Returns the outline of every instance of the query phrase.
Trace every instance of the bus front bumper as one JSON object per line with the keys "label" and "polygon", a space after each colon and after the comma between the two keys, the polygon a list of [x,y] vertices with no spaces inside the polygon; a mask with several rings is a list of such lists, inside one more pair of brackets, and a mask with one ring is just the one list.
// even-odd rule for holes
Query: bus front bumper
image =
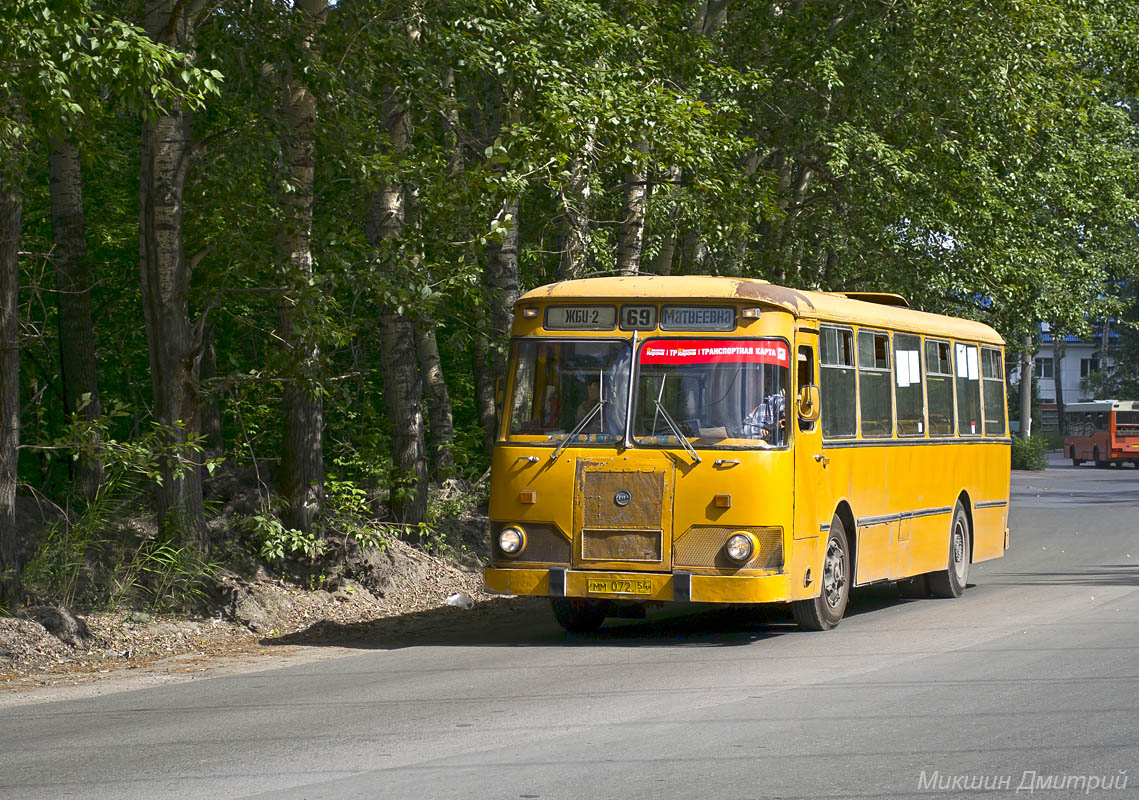
{"label": "bus front bumper", "polygon": [[579,571],[561,568],[487,568],[484,573],[485,587],[490,592],[500,594],[574,597],[642,601],[667,601],[705,603],[764,603],[785,602],[792,599],[790,581],[788,574],[776,574],[755,576],[599,571]]}

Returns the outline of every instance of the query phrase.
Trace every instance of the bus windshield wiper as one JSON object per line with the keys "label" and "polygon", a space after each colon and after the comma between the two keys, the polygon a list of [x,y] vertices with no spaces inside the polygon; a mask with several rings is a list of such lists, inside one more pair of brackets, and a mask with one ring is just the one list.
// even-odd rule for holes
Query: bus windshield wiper
{"label": "bus windshield wiper", "polygon": [[702,461],[695,449],[674,420],[661,403],[659,399],[654,400],[657,409],[684,448],[697,464]]}
{"label": "bus windshield wiper", "polygon": [[561,451],[565,449],[581,432],[593,418],[602,409],[605,404],[605,400],[600,400],[593,408],[571,431],[559,444],[555,450],[551,452],[549,458],[551,461],[556,460]]}

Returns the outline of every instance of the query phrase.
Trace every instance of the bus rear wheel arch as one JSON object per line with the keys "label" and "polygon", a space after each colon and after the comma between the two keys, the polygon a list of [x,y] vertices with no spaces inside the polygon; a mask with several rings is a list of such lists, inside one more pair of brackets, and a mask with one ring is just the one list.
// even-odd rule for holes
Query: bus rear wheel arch
{"label": "bus rear wheel arch", "polygon": [[972,525],[964,504],[959,500],[955,507],[950,529],[948,560],[946,570],[928,573],[928,584],[931,594],[936,597],[953,598],[961,596],[967,585],[972,549]]}
{"label": "bus rear wheel arch", "polygon": [[832,519],[825,545],[819,584],[819,595],[811,599],[792,602],[793,616],[800,627],[806,630],[823,631],[832,629],[838,625],[844,614],[849,601],[852,570],[851,554],[844,522],[837,513]]}

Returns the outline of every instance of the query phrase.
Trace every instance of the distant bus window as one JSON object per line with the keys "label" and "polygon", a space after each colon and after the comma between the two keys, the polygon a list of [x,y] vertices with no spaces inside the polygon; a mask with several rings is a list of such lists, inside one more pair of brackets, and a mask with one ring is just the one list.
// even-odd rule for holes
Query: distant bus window
{"label": "distant bus window", "polygon": [[895,369],[895,399],[899,435],[905,436],[920,435],[924,433],[924,403],[922,387],[923,382],[920,365],[920,337],[906,334],[895,334],[894,339]]}
{"label": "distant bus window", "polygon": [[929,423],[930,435],[941,436],[952,436],[954,427],[953,394],[953,381],[950,354],[950,346],[948,342],[927,339],[925,344]]}
{"label": "distant bus window", "polygon": [[820,331],[821,347],[820,391],[822,404],[821,414],[824,437],[854,436],[856,431],[855,402],[856,398],[853,338],[852,330],[822,326]]}
{"label": "distant bus window", "polygon": [[886,437],[892,434],[892,411],[890,385],[889,334],[870,331],[860,331],[858,335],[858,363],[862,435],[866,437]]}
{"label": "distant bus window", "polygon": [[1003,364],[1000,351],[992,348],[982,348],[982,365],[984,416],[984,431],[986,436],[1005,436],[1005,394]]}
{"label": "distant bus window", "polygon": [[954,342],[954,355],[957,399],[958,427],[958,435],[977,435],[981,434],[980,401],[980,373],[977,346]]}

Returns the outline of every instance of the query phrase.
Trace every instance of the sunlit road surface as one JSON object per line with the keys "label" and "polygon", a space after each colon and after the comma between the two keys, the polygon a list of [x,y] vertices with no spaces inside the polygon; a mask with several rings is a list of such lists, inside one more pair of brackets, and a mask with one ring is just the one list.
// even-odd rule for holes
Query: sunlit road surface
{"label": "sunlit road surface", "polygon": [[709,612],[612,623],[595,638],[566,637],[543,609],[487,631],[470,626],[393,646],[378,641],[359,655],[286,669],[64,702],[41,703],[0,710],[0,798],[532,798],[965,797],[985,793],[1013,797],[1137,797],[1139,788],[1139,470],[1075,468],[1056,460],[1047,472],[1013,474],[1012,549],[1003,559],[973,567],[969,589],[961,600],[901,600],[892,589],[864,590],[839,628],[828,633],[799,633],[779,614]]}

